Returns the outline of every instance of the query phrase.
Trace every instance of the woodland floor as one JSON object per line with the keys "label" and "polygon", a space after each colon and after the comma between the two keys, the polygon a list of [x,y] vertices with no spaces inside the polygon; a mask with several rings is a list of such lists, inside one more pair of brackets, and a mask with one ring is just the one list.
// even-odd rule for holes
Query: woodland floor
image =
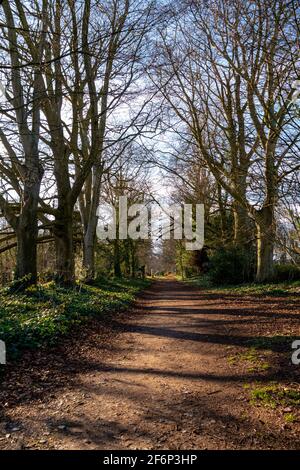
{"label": "woodland floor", "polygon": [[300,366],[291,365],[291,341],[300,335],[300,298],[227,294],[217,294],[171,280],[155,281],[139,298],[131,311],[120,314],[104,323],[95,321],[79,329],[73,336],[54,348],[25,353],[17,364],[8,365],[2,379],[0,394],[1,411],[0,420],[0,449],[276,449],[300,449]]}

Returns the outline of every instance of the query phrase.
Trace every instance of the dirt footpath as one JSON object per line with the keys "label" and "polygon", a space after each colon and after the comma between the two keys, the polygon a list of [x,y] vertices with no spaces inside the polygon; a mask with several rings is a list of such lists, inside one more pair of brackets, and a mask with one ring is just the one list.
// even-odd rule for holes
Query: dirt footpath
{"label": "dirt footpath", "polygon": [[[291,365],[289,350],[267,339],[275,335],[300,336],[299,319],[299,299],[238,297],[231,295],[221,296],[201,291],[172,280],[155,282],[139,299],[134,309],[100,325],[94,322],[56,348],[26,354],[18,366],[10,366],[2,379],[1,394],[0,449],[246,449],[300,449],[300,416],[298,407],[270,406],[251,400],[251,390],[255,387],[263,387],[269,384],[299,388],[300,366]],[[252,348],[257,344],[264,347],[258,349]],[[286,420],[287,413],[294,417]]]}

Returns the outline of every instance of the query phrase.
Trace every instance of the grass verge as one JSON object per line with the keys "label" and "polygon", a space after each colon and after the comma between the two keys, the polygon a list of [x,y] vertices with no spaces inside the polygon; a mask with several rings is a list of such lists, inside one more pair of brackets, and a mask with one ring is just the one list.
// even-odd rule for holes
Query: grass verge
{"label": "grass verge", "polygon": [[[300,403],[300,390],[285,386],[281,386],[275,383],[262,387],[256,387],[251,390],[250,395],[250,402],[254,405],[265,406],[274,409],[278,407],[295,407],[299,409]],[[291,410],[289,408],[289,413]]]}
{"label": "grass verge", "polygon": [[199,277],[184,280],[187,283],[196,286],[215,293],[226,294],[242,295],[269,296],[291,296],[300,294],[300,281],[293,281],[277,283],[270,283],[262,284],[250,283],[246,284],[236,285],[213,286],[210,282],[207,276]]}
{"label": "grass verge", "polygon": [[54,344],[58,338],[70,332],[73,327],[81,324],[92,318],[100,318],[106,315],[126,309],[134,300],[137,293],[149,285],[150,281],[138,279],[134,280],[119,279],[117,280],[100,280],[92,286],[86,285],[78,285],[72,290],[57,287],[54,283],[50,283],[29,288],[21,294],[11,294],[8,289],[0,289],[0,337],[6,344],[7,353],[9,358],[15,358],[22,349],[39,347],[43,344]]}

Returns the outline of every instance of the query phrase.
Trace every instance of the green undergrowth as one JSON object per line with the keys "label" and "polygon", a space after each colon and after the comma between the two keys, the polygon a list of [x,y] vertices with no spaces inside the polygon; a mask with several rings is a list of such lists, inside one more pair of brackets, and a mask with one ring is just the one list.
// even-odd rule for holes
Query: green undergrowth
{"label": "green undergrowth", "polygon": [[[299,409],[300,405],[300,390],[289,387],[281,386],[275,383],[266,386],[258,387],[254,387],[250,392],[250,401],[253,405],[264,406],[270,408],[275,409],[279,407],[289,407]],[[291,415],[286,417],[287,421],[292,421],[292,413]]]}
{"label": "green undergrowth", "polygon": [[206,275],[202,277],[188,279],[184,282],[212,292],[225,295],[240,295],[245,296],[249,295],[262,296],[295,296],[300,294],[300,281],[295,281],[275,283],[268,283],[262,284],[252,283],[237,285],[214,286]]}
{"label": "green undergrowth", "polygon": [[8,288],[0,290],[0,339],[6,342],[7,358],[14,358],[23,348],[37,348],[43,344],[54,344],[58,338],[70,332],[73,327],[81,324],[92,318],[101,318],[125,309],[133,302],[137,293],[149,285],[150,281],[141,279],[131,280],[127,279],[107,280],[102,279],[90,285],[81,284],[72,289],[57,287],[53,282],[28,288],[24,292],[17,294],[12,294]]}
{"label": "green undergrowth", "polygon": [[247,368],[248,372],[256,373],[268,370],[270,366],[266,359],[260,356],[257,350],[253,347],[242,353],[239,353],[228,357],[228,363],[231,365],[244,364]]}

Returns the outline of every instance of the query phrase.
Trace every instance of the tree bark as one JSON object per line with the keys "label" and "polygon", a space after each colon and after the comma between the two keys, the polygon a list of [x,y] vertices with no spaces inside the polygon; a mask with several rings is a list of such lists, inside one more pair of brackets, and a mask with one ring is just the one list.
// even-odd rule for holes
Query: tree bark
{"label": "tree bark", "polygon": [[120,253],[119,240],[116,238],[114,241],[114,273],[115,277],[121,277],[121,270],[120,257]]}
{"label": "tree bark", "polygon": [[259,211],[259,216],[256,221],[257,235],[257,263],[256,282],[262,282],[272,280],[274,274],[273,257],[275,236],[274,219],[274,214],[272,206],[266,206]]}
{"label": "tree bark", "polygon": [[83,266],[85,270],[85,278],[86,282],[92,281],[95,277],[95,247],[96,233],[97,219],[94,221],[89,223],[87,230],[84,237],[83,250]]}
{"label": "tree bark", "polygon": [[36,283],[37,279],[37,226],[30,223],[20,225],[20,228],[16,231],[17,241],[17,261],[15,273],[15,279],[23,279],[25,285]]}
{"label": "tree bark", "polygon": [[[10,56],[12,69],[11,76],[11,81],[13,92],[13,97],[7,97],[14,109],[19,138],[24,155],[24,164],[19,160],[12,146],[3,133],[1,140],[13,163],[12,167],[16,168],[18,177],[22,178],[23,184],[19,216],[15,218],[7,211],[6,203],[0,200],[0,204],[16,233],[17,241],[17,253],[15,279],[27,278],[21,286],[37,282],[37,269],[38,205],[40,187],[43,175],[43,169],[39,159],[40,120],[41,86],[41,71],[36,67],[34,74],[32,88],[32,110],[28,110],[28,96],[25,96],[25,90],[20,69],[20,65],[23,58],[17,47],[18,41],[12,8],[9,2],[4,2],[3,7],[8,29],[8,35]],[[43,56],[45,44],[45,36],[41,34],[36,54],[38,64]],[[42,21],[45,21],[45,5],[43,5],[42,14]]]}
{"label": "tree bark", "polygon": [[57,283],[67,286],[71,286],[75,281],[75,263],[74,258],[73,235],[73,207],[69,207],[66,202],[63,207],[58,209],[53,226],[53,233],[55,242],[56,254],[56,279]]}
{"label": "tree bark", "polygon": [[37,250],[38,228],[38,219],[37,212],[40,187],[43,174],[43,170],[38,161],[38,157],[36,153],[35,168],[26,168],[26,174],[22,207],[16,226],[17,246],[17,255],[15,277],[17,279],[27,278],[24,282],[26,285],[36,283],[37,279]]}
{"label": "tree bark", "polygon": [[223,203],[222,192],[222,186],[216,180],[217,190],[218,203],[220,214],[220,225],[222,242],[225,242],[226,238],[226,228],[227,224],[226,215],[226,210]]}
{"label": "tree bark", "polygon": [[247,247],[251,238],[251,234],[250,221],[249,216],[247,210],[237,203],[233,204],[234,228],[234,241],[236,245],[243,248]]}
{"label": "tree bark", "polygon": [[83,266],[86,272],[86,281],[89,282],[93,280],[95,276],[95,245],[96,241],[97,217],[97,211],[100,199],[101,183],[102,172],[103,170],[101,165],[98,165],[93,168],[92,189],[91,194],[86,194],[86,207],[81,207],[81,215],[82,219],[85,212],[87,214],[83,247]]}
{"label": "tree bark", "polygon": [[134,242],[133,240],[130,240],[131,244],[130,242],[131,261],[131,277],[134,278],[136,277],[137,259],[136,261],[136,251],[135,247]]}

